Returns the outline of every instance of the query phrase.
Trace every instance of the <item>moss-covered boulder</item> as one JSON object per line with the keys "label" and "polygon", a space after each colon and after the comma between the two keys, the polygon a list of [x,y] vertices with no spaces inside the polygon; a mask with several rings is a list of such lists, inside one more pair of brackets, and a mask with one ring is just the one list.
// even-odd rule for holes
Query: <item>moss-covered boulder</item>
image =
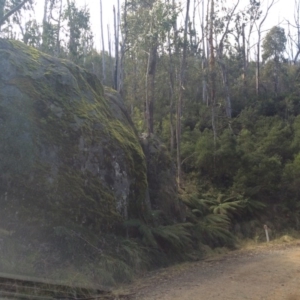
{"label": "moss-covered boulder", "polygon": [[104,88],[96,77],[69,61],[56,59],[18,42],[0,39],[0,202],[1,212],[11,220],[20,221],[33,225],[51,227],[73,224],[91,229],[95,232],[108,232],[125,219],[130,218],[138,218],[147,211],[146,195],[147,191],[147,178],[144,154],[129,117],[122,102],[114,92]]}

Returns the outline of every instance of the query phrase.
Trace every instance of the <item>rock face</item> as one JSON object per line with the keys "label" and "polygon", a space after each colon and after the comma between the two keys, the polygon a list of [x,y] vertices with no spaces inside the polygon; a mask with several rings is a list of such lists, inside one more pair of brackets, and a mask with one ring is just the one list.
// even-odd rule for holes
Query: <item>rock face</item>
{"label": "rock face", "polygon": [[160,142],[154,135],[149,136],[143,135],[140,138],[146,157],[147,165],[147,175],[149,186],[149,196],[151,200],[152,214],[156,212],[160,215],[158,219],[160,224],[167,224],[181,222],[185,219],[184,207],[182,203],[179,199],[176,178],[176,170],[175,165],[165,145]]}
{"label": "rock face", "polygon": [[105,91],[96,77],[70,62],[53,58],[26,46],[19,42],[0,39],[0,206],[7,216],[26,220],[33,225],[46,226],[60,226],[75,224],[100,232],[109,231],[123,219],[140,217],[147,209],[147,178],[145,157],[130,119],[127,114],[122,102],[114,92],[109,90]]}

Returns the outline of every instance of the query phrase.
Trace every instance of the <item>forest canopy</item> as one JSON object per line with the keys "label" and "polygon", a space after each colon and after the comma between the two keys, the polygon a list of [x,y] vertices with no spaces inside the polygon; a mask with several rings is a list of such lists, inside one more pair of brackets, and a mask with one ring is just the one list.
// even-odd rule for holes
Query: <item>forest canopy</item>
{"label": "forest canopy", "polygon": [[[264,24],[272,12],[275,1],[256,1],[188,0],[180,2],[173,0],[126,0],[113,8],[114,18],[109,26],[103,22],[102,2],[99,16],[101,23],[101,52],[94,47],[94,32],[90,20],[90,12],[87,6],[81,7],[73,0],[44,0],[44,12],[42,24],[37,22],[34,13],[35,1],[0,0],[0,14],[1,38],[18,39],[24,43],[54,57],[70,60],[97,76],[103,84],[119,92],[139,134],[143,134],[158,147],[156,138],[163,142],[170,154],[164,154],[164,160],[173,160],[176,171],[178,193],[186,214],[182,223],[169,216],[162,217],[161,209],[154,210],[150,221],[130,219],[122,225],[144,246],[151,248],[153,257],[158,249],[167,256],[171,253],[178,258],[187,249],[194,249],[205,243],[212,247],[226,245],[232,247],[234,243],[234,234],[243,237],[254,237],[256,228],[266,222],[275,230],[287,228],[300,229],[300,66],[299,62],[300,46],[300,0],[294,0],[295,18],[265,30]],[[134,239],[133,248],[138,251]]]}

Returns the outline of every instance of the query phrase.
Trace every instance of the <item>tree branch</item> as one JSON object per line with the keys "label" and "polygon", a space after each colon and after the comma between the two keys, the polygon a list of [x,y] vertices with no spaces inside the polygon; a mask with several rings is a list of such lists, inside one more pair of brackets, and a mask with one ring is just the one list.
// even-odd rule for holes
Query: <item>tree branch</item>
{"label": "tree branch", "polygon": [[0,26],[3,25],[6,20],[13,14],[24,6],[29,0],[23,0],[20,4],[15,7],[2,17],[2,19],[0,19]]}
{"label": "tree branch", "polygon": [[232,20],[233,15],[236,9],[239,4],[240,0],[238,0],[236,4],[231,11],[229,16],[228,19],[226,26],[226,28],[221,39],[219,43],[219,45],[223,44],[225,38],[228,33],[228,30],[230,23]]}
{"label": "tree branch", "polygon": [[268,5],[265,16],[264,16],[259,25],[258,28],[260,30],[268,15],[269,11],[272,7],[273,5],[279,3],[276,1],[275,3],[275,0],[271,0],[273,1]]}

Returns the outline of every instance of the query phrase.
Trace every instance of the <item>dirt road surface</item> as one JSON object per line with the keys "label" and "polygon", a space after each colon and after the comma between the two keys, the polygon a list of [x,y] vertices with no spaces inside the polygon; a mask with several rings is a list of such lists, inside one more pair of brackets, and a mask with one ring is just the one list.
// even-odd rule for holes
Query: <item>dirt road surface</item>
{"label": "dirt road surface", "polygon": [[239,300],[245,299],[258,300],[300,300],[300,240],[292,243],[260,246],[251,249],[235,251],[220,257],[217,257],[194,263],[189,263],[169,268],[154,272],[139,280],[129,287],[127,287],[127,293],[131,294],[130,299],[137,300]]}

